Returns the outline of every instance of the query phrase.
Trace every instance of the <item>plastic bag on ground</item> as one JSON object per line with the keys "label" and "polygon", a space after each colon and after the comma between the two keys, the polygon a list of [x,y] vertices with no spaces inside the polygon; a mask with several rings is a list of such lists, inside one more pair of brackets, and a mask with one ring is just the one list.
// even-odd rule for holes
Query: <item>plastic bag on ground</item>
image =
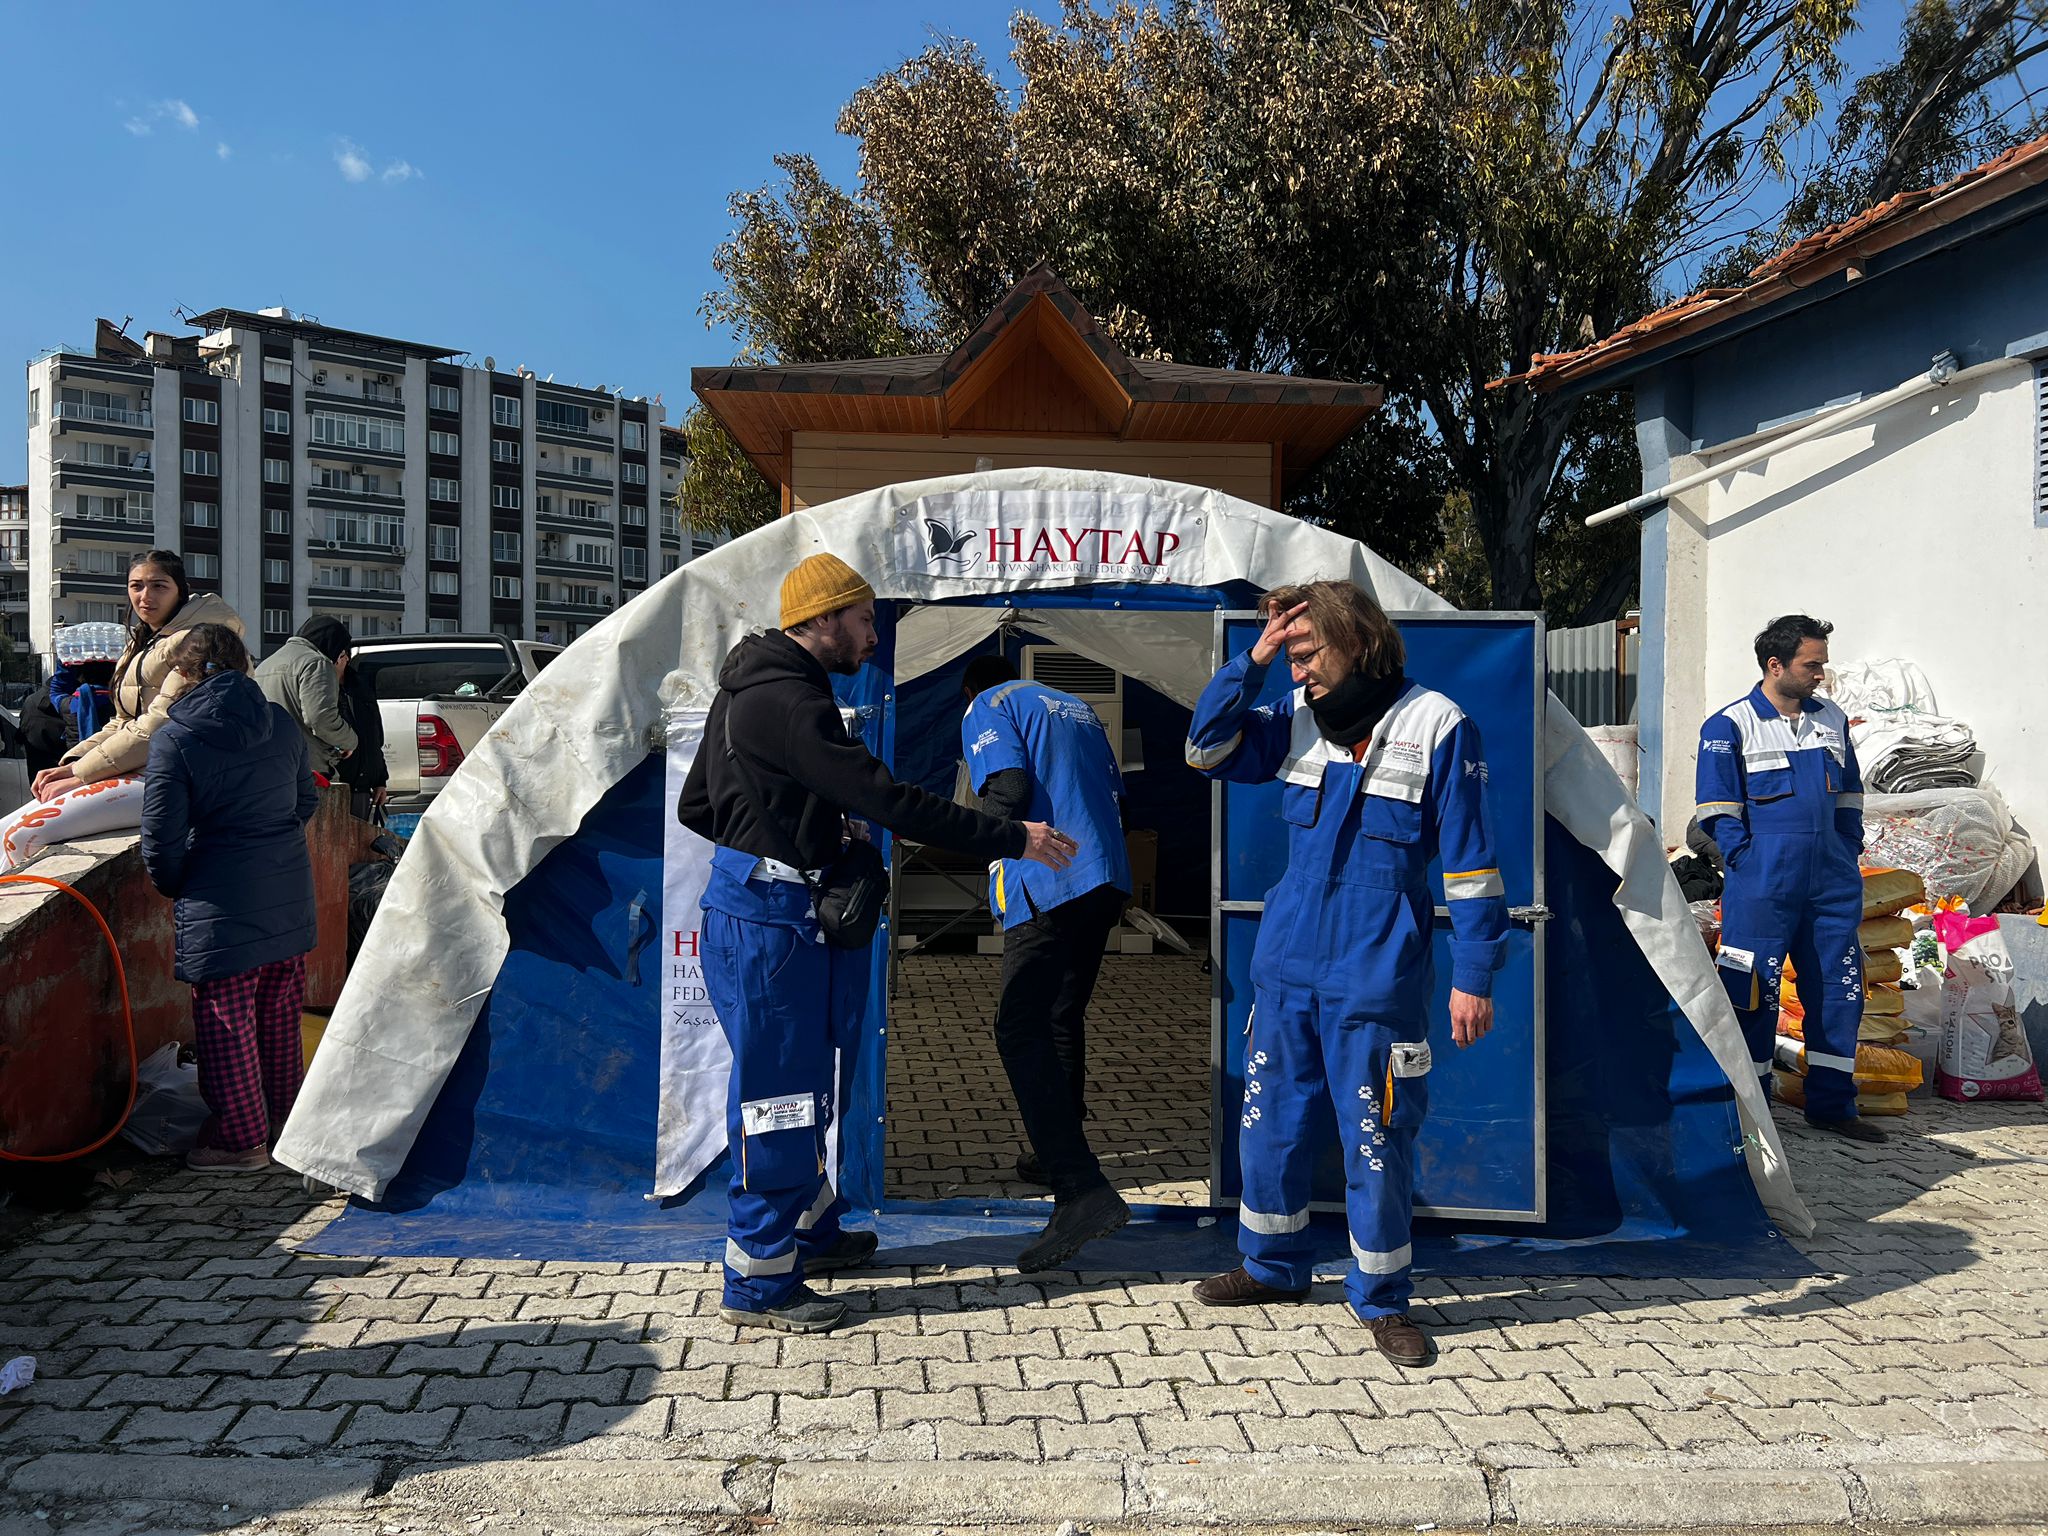
{"label": "plastic bag on ground", "polygon": [[168,1042],[139,1063],[136,1103],[120,1135],[148,1156],[179,1156],[195,1147],[209,1112],[199,1090],[196,1064],[180,1064],[178,1042]]}
{"label": "plastic bag on ground", "polygon": [[[1929,898],[1958,898],[1977,913],[1988,912],[2020,879],[2034,859],[2032,840],[2015,826],[2009,809],[1996,789],[1988,785],[1973,789],[1940,789],[1905,795],[1868,795],[1865,802],[1865,860],[1872,865],[1888,865],[1918,873],[1924,880]],[[1866,880],[1866,917],[1870,914]]]}
{"label": "plastic bag on ground", "polygon": [[2039,1075],[2017,1008],[2013,986],[2013,963],[1996,919],[1939,912],[1933,922],[1948,953],[1948,967],[1941,994],[1941,1033],[1936,1088],[1945,1097],[1958,1100],[2042,1100],[2043,1093]]}

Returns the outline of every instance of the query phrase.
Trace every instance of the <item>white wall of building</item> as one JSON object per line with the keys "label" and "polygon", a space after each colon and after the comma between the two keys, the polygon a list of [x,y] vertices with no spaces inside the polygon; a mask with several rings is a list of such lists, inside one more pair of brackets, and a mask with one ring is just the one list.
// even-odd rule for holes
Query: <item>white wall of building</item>
{"label": "white wall of building", "polygon": [[1901,404],[1861,425],[1774,456],[1696,493],[1668,515],[1702,524],[1703,578],[1667,584],[1667,633],[1699,634],[1700,646],[1674,648],[1666,658],[1664,835],[1674,842],[1690,813],[1700,717],[1747,692],[1756,682],[1753,637],[1774,616],[1801,611],[1836,625],[1830,653],[1837,662],[1903,657],[1924,669],[1943,712],[1969,724],[1984,755],[1984,773],[2036,839],[2048,847],[2048,528],[2035,526],[2037,411],[2033,364],[2019,360],[1979,370],[1950,389]]}

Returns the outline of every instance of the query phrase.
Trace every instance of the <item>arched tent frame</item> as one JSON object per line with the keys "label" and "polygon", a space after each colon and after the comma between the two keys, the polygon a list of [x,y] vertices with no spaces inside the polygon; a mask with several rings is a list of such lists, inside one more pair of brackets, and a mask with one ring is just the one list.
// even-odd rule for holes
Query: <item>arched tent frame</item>
{"label": "arched tent frame", "polygon": [[[1360,583],[1388,609],[1445,610],[1449,605],[1359,543],[1216,491],[1098,472],[1026,468],[892,486],[791,515],[687,563],[578,640],[523,692],[428,811],[392,881],[276,1153],[289,1166],[365,1199],[381,1199],[397,1175],[467,1040],[508,952],[505,899],[659,743],[671,707],[710,702],[720,661],[743,634],[775,623],[781,576],[805,555],[829,550],[865,574],[881,598],[927,602],[1089,586],[1100,599],[1110,570],[1057,565],[955,570],[941,559],[926,523],[948,530],[1021,526],[1055,513],[1074,528],[1179,531],[1176,544],[1140,546],[1148,577],[1193,587],[1266,589],[1285,581],[1344,577]],[[1733,1086],[1748,1169],[1767,1213],[1795,1232],[1811,1231],[1732,1011],[1666,863],[1658,837],[1586,734],[1553,696],[1544,715],[1545,799],[1550,818],[1617,876],[1613,904],[1648,965]],[[1100,556],[1129,552],[1105,537]]]}

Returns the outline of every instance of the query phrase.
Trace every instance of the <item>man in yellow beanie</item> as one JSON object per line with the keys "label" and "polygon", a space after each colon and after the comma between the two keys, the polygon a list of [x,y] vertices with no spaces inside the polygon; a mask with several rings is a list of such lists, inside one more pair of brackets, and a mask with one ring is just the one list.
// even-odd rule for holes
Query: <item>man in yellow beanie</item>
{"label": "man in yellow beanie", "polygon": [[803,1278],[861,1264],[877,1249],[875,1234],[841,1228],[848,1205],[826,1178],[826,1138],[835,1104],[834,1051],[856,1049],[871,949],[847,950],[823,942],[810,886],[840,854],[852,815],[909,837],[987,860],[1019,857],[1063,869],[1075,853],[1075,842],[1045,823],[998,820],[899,782],[843,726],[829,675],[854,675],[876,650],[875,594],[864,578],[835,556],[818,553],[797,564],[781,584],[781,628],[741,639],[724,661],[703,739],[677,807],[680,822],[715,844],[703,905],[702,951],[706,984],[733,1052],[727,1109],[732,1165],[722,1318],[736,1325],[819,1333],[842,1321],[847,1304],[811,1292]]}

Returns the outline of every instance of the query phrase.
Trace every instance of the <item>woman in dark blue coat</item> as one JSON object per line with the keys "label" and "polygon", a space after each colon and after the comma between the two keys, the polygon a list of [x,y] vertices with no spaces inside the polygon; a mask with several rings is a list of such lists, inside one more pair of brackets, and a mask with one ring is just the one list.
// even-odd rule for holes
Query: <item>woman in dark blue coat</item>
{"label": "woman in dark blue coat", "polygon": [[298,724],[251,681],[249,656],[237,634],[223,625],[198,625],[179,645],[171,664],[190,683],[150,742],[143,811],[141,852],[156,889],[175,900],[176,975],[192,985],[201,1092],[214,1115],[187,1165],[206,1171],[244,1171],[268,1166],[268,1148],[292,1107],[303,1073],[300,1018],[305,988],[305,955],[318,940],[313,885],[304,825],[317,808],[318,795]]}

